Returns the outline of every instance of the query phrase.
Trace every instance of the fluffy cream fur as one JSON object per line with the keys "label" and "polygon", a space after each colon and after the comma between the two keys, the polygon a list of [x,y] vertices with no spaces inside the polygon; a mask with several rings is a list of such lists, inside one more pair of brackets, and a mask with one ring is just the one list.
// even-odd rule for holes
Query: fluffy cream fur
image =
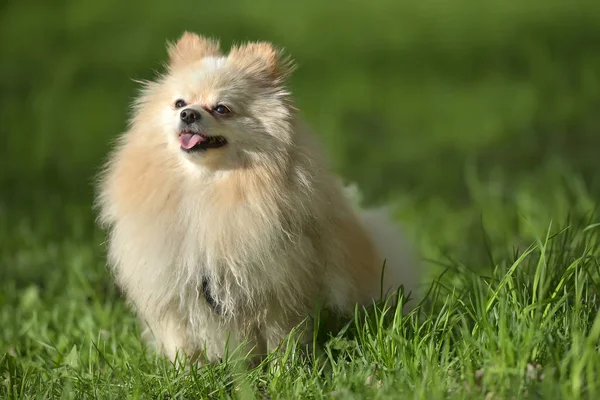
{"label": "fluffy cream fur", "polygon": [[[353,201],[329,171],[317,143],[298,118],[284,82],[292,67],[270,43],[253,43],[233,48],[228,55],[222,55],[217,42],[187,32],[175,45],[169,46],[168,72],[154,82],[147,82],[136,104],[129,130],[122,135],[102,174],[98,199],[101,221],[109,230],[108,256],[118,283],[158,342],[159,349],[173,360],[178,351],[194,359],[204,354],[209,361],[221,358],[228,338],[230,348],[246,340],[257,355],[274,349],[288,332],[314,310],[317,299],[327,308],[351,314],[356,303],[370,304],[373,298],[379,299],[381,268],[387,258],[384,291],[402,285],[413,290],[417,275],[399,232],[382,211],[357,212]],[[178,136],[182,129],[178,110],[173,106],[178,98],[201,113],[201,131],[227,138],[227,146],[195,153],[182,152]],[[208,278],[212,295],[222,310],[216,314],[202,295],[202,278]],[[227,104],[232,113],[222,119],[210,111],[218,104]]]}

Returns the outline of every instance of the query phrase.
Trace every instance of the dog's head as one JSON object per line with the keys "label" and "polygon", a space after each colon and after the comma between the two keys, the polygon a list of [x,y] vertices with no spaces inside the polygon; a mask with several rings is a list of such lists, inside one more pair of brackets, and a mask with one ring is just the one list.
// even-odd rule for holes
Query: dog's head
{"label": "dog's head", "polygon": [[169,57],[168,72],[157,82],[149,84],[138,106],[138,119],[144,115],[147,108],[153,110],[153,120],[167,136],[168,146],[183,157],[197,165],[218,169],[236,168],[277,155],[292,144],[292,118],[293,110],[289,92],[284,88],[285,79],[293,69],[290,60],[283,57],[281,51],[268,43],[250,43],[233,47],[227,55],[221,53],[218,42],[190,33],[185,33],[177,42],[168,46]]}

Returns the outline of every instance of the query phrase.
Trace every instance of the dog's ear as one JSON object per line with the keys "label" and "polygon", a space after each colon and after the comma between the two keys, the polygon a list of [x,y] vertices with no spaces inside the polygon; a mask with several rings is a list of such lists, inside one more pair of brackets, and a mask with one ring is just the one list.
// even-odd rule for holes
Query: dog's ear
{"label": "dog's ear", "polygon": [[206,38],[190,32],[185,32],[176,43],[168,43],[167,48],[169,56],[169,63],[171,67],[175,67],[210,56],[217,56],[221,55],[219,43],[217,40]]}
{"label": "dog's ear", "polygon": [[238,46],[233,47],[229,54],[229,58],[247,73],[262,79],[266,79],[279,83],[289,76],[295,68],[293,61],[279,49],[275,48],[272,44],[264,42],[254,42]]}

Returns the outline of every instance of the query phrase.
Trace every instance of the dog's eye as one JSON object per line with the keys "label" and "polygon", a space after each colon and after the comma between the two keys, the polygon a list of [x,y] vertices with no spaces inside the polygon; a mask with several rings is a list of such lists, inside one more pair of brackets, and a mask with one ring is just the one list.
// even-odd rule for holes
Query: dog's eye
{"label": "dog's eye", "polygon": [[176,101],[174,105],[175,105],[175,108],[181,108],[185,106],[186,104],[186,102],[184,100],[180,99]]}
{"label": "dog's eye", "polygon": [[227,106],[220,104],[221,105],[217,105],[214,109],[215,112],[222,115],[230,113],[231,111]]}

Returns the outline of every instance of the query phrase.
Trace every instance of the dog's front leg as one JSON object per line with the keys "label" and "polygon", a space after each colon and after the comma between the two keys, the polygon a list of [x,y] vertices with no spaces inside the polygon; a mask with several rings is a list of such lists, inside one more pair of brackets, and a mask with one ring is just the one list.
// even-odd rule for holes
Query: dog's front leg
{"label": "dog's front leg", "polygon": [[172,306],[159,313],[152,313],[148,312],[142,316],[143,332],[143,337],[150,343],[155,345],[159,352],[165,355],[175,364],[179,367],[186,363],[198,361],[199,353],[195,347],[193,342],[191,333],[188,325],[176,307]]}

